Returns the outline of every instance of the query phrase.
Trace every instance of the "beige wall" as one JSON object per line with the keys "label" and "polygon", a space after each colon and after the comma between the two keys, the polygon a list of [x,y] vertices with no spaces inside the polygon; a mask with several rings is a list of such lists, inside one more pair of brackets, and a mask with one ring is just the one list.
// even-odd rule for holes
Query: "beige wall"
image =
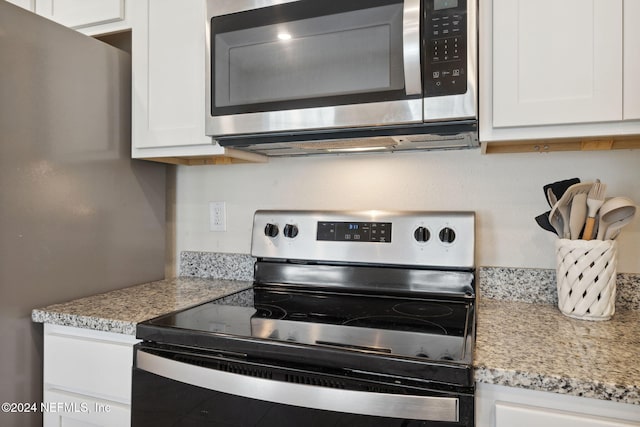
{"label": "beige wall", "polygon": [[[553,181],[573,177],[589,180],[599,178],[609,185],[609,195],[625,195],[640,203],[640,150],[607,152],[483,155],[477,150],[359,155],[272,159],[266,164],[177,167],[176,251],[191,250],[249,253],[253,211],[257,209],[391,209],[414,210],[473,210],[477,212],[477,265],[484,266],[554,268],[554,236],[538,227],[534,220],[535,216],[549,209],[543,196],[542,185]],[[640,273],[640,221],[636,220],[620,237],[619,272]],[[227,232],[210,232],[208,222],[208,201],[227,201]]]}

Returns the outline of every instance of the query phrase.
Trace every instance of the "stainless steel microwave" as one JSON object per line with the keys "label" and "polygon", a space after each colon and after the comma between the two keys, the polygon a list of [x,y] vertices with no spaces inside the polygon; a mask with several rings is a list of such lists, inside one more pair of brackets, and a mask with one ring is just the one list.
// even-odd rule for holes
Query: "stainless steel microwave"
{"label": "stainless steel microwave", "polygon": [[477,145],[477,2],[471,0],[207,0],[206,111],[206,132],[221,144],[271,155],[289,155],[377,149],[394,150],[467,147]]}

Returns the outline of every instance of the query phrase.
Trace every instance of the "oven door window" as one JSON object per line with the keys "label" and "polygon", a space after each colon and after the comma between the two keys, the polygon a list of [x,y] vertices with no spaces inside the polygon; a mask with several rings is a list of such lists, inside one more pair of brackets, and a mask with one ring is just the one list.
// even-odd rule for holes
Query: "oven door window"
{"label": "oven door window", "polygon": [[271,111],[406,99],[403,57],[403,36],[404,2],[400,0],[354,0],[346,2],[302,0],[293,2],[212,18],[210,43],[212,63],[211,106],[212,116],[254,112]]}

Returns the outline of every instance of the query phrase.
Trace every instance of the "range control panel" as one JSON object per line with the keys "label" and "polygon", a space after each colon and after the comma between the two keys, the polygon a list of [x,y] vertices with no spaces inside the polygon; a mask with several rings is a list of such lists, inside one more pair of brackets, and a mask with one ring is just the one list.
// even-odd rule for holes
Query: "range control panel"
{"label": "range control panel", "polygon": [[387,243],[391,242],[392,234],[392,223],[386,222],[328,222],[322,221],[317,223],[317,240],[322,241],[368,242],[374,242]]}
{"label": "range control panel", "polygon": [[252,236],[251,254],[256,257],[289,260],[316,261],[445,267],[470,268],[474,267],[475,231],[475,214],[471,212],[400,211],[272,211],[263,210],[255,212]]}
{"label": "range control panel", "polygon": [[443,96],[448,95],[464,94],[467,90],[467,0],[427,0],[425,9],[426,17],[424,28],[426,45],[425,50],[426,54],[424,82],[425,92],[425,97]]}

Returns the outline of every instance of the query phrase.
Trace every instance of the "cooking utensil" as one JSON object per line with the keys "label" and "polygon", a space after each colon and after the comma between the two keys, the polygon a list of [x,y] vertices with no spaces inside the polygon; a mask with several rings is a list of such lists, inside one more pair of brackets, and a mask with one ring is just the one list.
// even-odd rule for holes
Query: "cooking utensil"
{"label": "cooking utensil", "polygon": [[558,208],[558,203],[555,203],[552,209],[549,214],[549,222],[555,230],[557,235],[562,238],[563,234],[564,225],[562,217]]}
{"label": "cooking utensil", "polygon": [[538,225],[545,230],[549,231],[555,234],[557,234],[557,232],[553,226],[551,224],[549,220],[549,215],[552,211],[548,211],[535,217],[535,220]]}
{"label": "cooking utensil", "polygon": [[[599,211],[599,215],[600,219],[598,228],[597,239],[601,240],[605,240],[612,237],[614,232],[618,231],[632,220],[636,212],[637,208],[633,201],[625,197],[613,197],[613,198],[606,200]],[[613,226],[613,230],[610,234],[608,230]],[[627,220],[619,225],[618,222]]]}
{"label": "cooking utensil", "polygon": [[562,219],[563,226],[562,233],[558,234],[563,238],[570,238],[569,219],[571,202],[575,196],[584,193],[588,193],[594,184],[588,181],[587,183],[580,183],[570,186],[554,206],[559,212]]}
{"label": "cooking utensil", "polygon": [[543,191],[551,208],[557,202],[552,202],[549,197],[549,190],[551,190],[553,195],[555,196],[555,200],[562,197],[563,195],[569,187],[580,182],[580,178],[573,178],[571,179],[563,180],[548,184],[543,187]]}
{"label": "cooking utensil", "polygon": [[634,213],[626,217],[609,225],[605,234],[604,240],[612,240],[616,238],[620,233],[623,227],[624,227],[633,221],[637,209],[634,209]]}
{"label": "cooking utensil", "polygon": [[570,238],[573,239],[578,239],[583,228],[587,217],[587,193],[581,193],[574,196],[572,201],[569,220]]}
{"label": "cooking utensil", "polygon": [[557,202],[557,198],[555,194],[551,188],[548,188],[547,191],[547,198],[548,202],[552,208]]}
{"label": "cooking utensil", "polygon": [[593,237],[595,222],[595,218],[604,202],[606,189],[606,184],[599,182],[595,182],[589,192],[587,199],[588,215],[585,226],[583,237],[584,240],[591,240]]}

